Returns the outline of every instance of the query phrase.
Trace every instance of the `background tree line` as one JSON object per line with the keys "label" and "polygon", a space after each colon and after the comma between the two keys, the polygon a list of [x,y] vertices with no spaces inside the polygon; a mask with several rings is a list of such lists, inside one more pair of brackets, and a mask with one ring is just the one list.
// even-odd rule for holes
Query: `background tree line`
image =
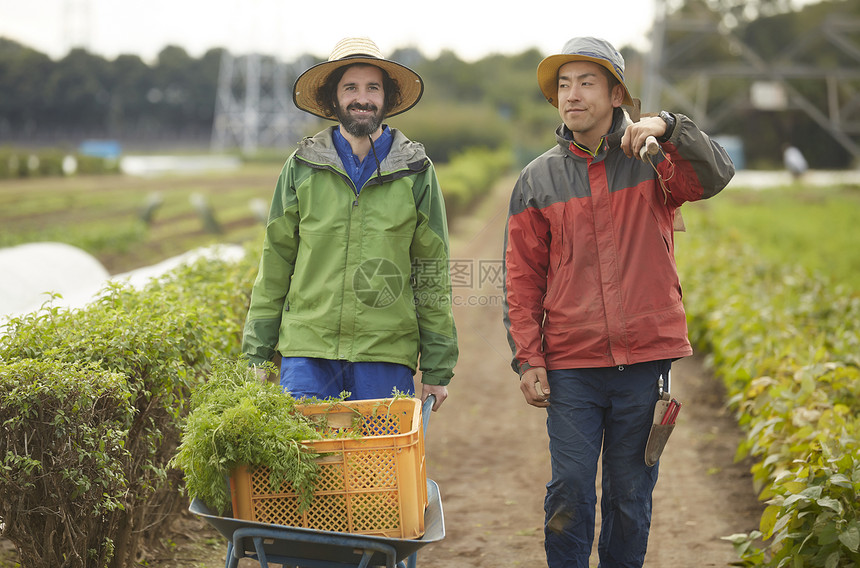
{"label": "background tree line", "polygon": [[[212,49],[199,58],[191,57],[182,47],[166,46],[151,65],[135,55],[122,55],[112,60],[75,48],[59,61],[21,44],[0,37],[0,145],[75,145],[84,138],[108,138],[120,140],[126,148],[168,148],[208,146],[211,136],[222,48]],[[390,121],[424,143],[435,160],[441,162],[470,146],[511,147],[518,162],[524,162],[552,144],[559,117],[542,98],[535,81],[535,68],[544,55],[534,48],[515,55],[491,55],[472,63],[447,50],[432,60],[413,48],[404,48],[390,55],[419,71],[427,86],[419,111],[405,114]],[[670,5],[669,19],[679,21],[704,10],[714,15],[724,30],[730,30],[765,58],[776,59],[790,46],[828,17],[860,18],[860,3],[850,0],[834,0],[810,5],[799,11],[789,11],[788,0],[683,0]],[[853,158],[828,133],[797,109],[782,111],[759,111],[747,105],[722,122],[718,134],[739,136],[743,140],[747,164],[756,167],[778,166],[783,142],[790,139],[803,150],[814,168],[850,167]],[[733,46],[717,36],[700,40],[713,43],[690,50],[678,63],[692,68],[727,62],[738,56]],[[802,63],[819,67],[860,66],[860,59],[822,43]],[[641,91],[647,55],[621,45],[627,64],[627,82],[635,97]],[[719,105],[731,99],[743,79],[730,77],[714,82],[708,104]],[[806,97],[826,108],[827,93],[821,82],[797,84]],[[846,81],[840,92],[850,97],[858,85]],[[308,134],[319,128],[320,123],[307,124]],[[683,39],[666,35],[667,44]],[[310,60],[317,61],[325,57],[314,55]]]}
{"label": "background tree line", "polygon": [[23,144],[61,144],[89,137],[109,137],[131,142],[135,140],[155,142],[168,139],[178,139],[187,143],[208,140],[213,118],[215,95],[222,49],[213,49],[197,60],[180,47],[168,46],[162,50],[153,64],[147,64],[138,55],[121,55],[111,61],[81,49],[74,49],[58,60],[8,39],[0,38],[0,140]]}

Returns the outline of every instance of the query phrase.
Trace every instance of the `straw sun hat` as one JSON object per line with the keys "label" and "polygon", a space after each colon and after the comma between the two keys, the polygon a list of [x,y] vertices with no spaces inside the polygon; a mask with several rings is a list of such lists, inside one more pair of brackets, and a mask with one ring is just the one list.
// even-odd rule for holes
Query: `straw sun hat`
{"label": "straw sun hat", "polygon": [[405,112],[417,104],[423,93],[424,85],[420,76],[406,66],[384,58],[375,43],[367,38],[346,38],[337,43],[332,51],[328,60],[311,67],[299,76],[295,83],[293,97],[295,105],[300,109],[325,119],[335,119],[325,114],[327,109],[320,106],[316,99],[317,90],[323,85],[330,74],[338,68],[358,63],[364,63],[376,66],[386,71],[397,83],[400,89],[401,99],[399,103],[387,111],[386,118]]}
{"label": "straw sun hat", "polygon": [[595,63],[604,67],[618,79],[624,89],[623,105],[634,105],[633,101],[624,81],[624,60],[620,53],[606,40],[590,37],[571,38],[565,45],[561,54],[548,56],[538,65],[537,74],[539,86],[546,99],[554,106],[558,107],[558,71],[564,65],[573,61],[587,61]]}

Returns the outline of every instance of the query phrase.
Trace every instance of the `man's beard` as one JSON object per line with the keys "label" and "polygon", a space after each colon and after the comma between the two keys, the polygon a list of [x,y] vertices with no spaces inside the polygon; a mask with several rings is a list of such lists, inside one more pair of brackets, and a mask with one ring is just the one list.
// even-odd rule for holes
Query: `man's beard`
{"label": "man's beard", "polygon": [[[339,122],[349,134],[358,138],[368,136],[377,131],[381,125],[384,117],[384,112],[380,111],[376,106],[371,104],[363,105],[354,103],[344,108],[339,105],[336,106],[336,114]],[[350,109],[365,110],[371,110],[373,114],[366,117],[358,118],[353,117],[349,112]]]}

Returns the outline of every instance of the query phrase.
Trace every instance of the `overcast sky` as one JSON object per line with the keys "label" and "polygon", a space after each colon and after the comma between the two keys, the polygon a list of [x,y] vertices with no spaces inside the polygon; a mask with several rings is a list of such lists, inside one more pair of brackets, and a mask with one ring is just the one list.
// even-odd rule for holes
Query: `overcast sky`
{"label": "overcast sky", "polygon": [[167,45],[180,45],[196,58],[212,47],[225,47],[235,53],[260,52],[291,60],[305,52],[325,58],[338,40],[347,36],[367,36],[374,40],[386,56],[399,47],[416,47],[431,59],[444,49],[450,49],[464,60],[475,60],[491,53],[513,54],[535,46],[544,54],[558,52],[569,36],[590,35],[606,38],[619,48],[629,44],[644,50],[651,44],[647,34],[652,25],[656,0],[619,0],[515,3],[466,0],[426,0],[418,3],[406,0],[328,1],[286,0],[0,0],[0,34],[43,52],[56,59],[66,54],[71,46],[79,46],[110,59],[125,53],[137,54],[149,62]]}

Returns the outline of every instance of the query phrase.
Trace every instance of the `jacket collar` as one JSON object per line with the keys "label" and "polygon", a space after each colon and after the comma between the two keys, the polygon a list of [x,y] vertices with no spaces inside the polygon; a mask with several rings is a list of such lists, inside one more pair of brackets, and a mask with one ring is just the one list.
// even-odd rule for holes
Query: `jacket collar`
{"label": "jacket collar", "polygon": [[618,147],[618,143],[611,144],[606,141],[608,137],[620,138],[627,126],[632,123],[624,110],[619,107],[614,109],[613,120],[610,130],[607,134],[602,137],[599,145],[595,153],[576,143],[572,132],[563,123],[558,127],[556,131],[557,144],[565,151],[578,157],[589,159],[599,158],[607,153],[611,150]]}
{"label": "jacket collar", "polygon": [[[423,145],[410,140],[398,129],[390,128],[393,139],[391,149],[386,157],[381,161],[380,165],[383,175],[402,170],[416,170],[416,164],[423,164],[428,161]],[[333,129],[339,127],[335,125],[318,133],[312,137],[305,137],[298,145],[296,152],[297,157],[309,163],[330,167],[342,172],[344,168],[339,157],[332,138]]]}

